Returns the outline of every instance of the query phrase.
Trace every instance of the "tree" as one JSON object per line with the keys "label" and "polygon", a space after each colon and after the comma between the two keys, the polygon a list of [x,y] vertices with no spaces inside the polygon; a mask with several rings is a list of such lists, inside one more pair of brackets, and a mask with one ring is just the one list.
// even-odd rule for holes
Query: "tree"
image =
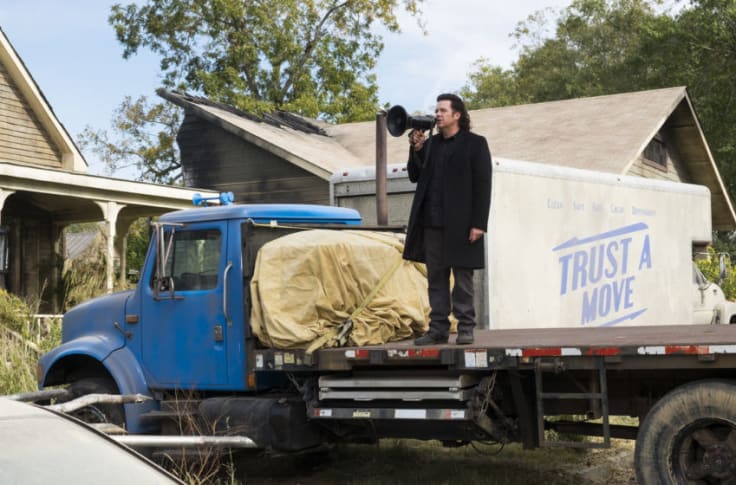
{"label": "tree", "polygon": [[263,112],[280,109],[339,122],[369,119],[374,116],[377,105],[377,85],[371,71],[383,47],[381,37],[371,28],[378,22],[391,31],[400,31],[396,11],[401,6],[412,15],[419,16],[419,0],[149,0],[142,4],[113,5],[109,20],[124,48],[123,57],[128,58],[144,46],[160,55],[164,83],[168,88],[180,84],[211,99],[233,105],[246,111]]}
{"label": "tree", "polygon": [[[643,0],[576,0],[556,18],[554,28],[550,28],[550,20],[545,11],[538,12],[519,24],[513,34],[521,48],[521,53],[511,69],[499,79],[497,68],[481,60],[478,65],[478,70],[470,75],[470,85],[464,87],[472,103],[495,97],[488,88],[514,94],[510,98],[511,104],[526,102],[539,102],[636,90],[658,87],[663,81],[660,70],[651,68],[651,59],[670,58],[668,47],[661,39],[671,34],[673,19],[667,15],[655,11],[655,2]],[[555,36],[545,38],[543,34],[552,30]]]}
{"label": "tree", "polygon": [[88,126],[78,138],[81,148],[91,151],[106,165],[110,173],[135,168],[139,174],[138,179],[163,184],[180,184],[182,176],[180,170],[181,166],[175,140],[177,131],[182,118],[180,109],[170,104],[151,104],[144,95],[135,100],[128,96],[115,111],[112,121],[112,135],[105,130],[95,130]]}
{"label": "tree", "polygon": [[[683,85],[687,87],[702,126],[730,193],[736,194],[736,88],[731,75],[736,71],[736,4],[731,0],[694,0],[675,13],[664,11],[660,0],[576,0],[557,17],[552,28],[548,19],[541,13],[532,16],[518,26],[514,34],[521,47],[521,53],[511,69],[505,71],[481,60],[463,91],[472,107],[496,106],[504,102],[511,104],[546,101]],[[542,34],[552,31],[552,37]]]}
{"label": "tree", "polygon": [[506,70],[498,66],[494,66],[484,57],[475,62],[474,66],[476,70],[469,74],[469,84],[460,89],[460,95],[465,101],[469,109],[475,109],[515,105],[531,101],[529,96],[521,93],[513,70]]}

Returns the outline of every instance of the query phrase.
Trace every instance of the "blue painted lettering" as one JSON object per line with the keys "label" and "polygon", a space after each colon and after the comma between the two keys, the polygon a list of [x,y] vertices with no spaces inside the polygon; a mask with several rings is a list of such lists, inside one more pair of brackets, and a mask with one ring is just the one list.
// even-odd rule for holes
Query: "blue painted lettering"
{"label": "blue painted lettering", "polygon": [[599,295],[598,314],[599,317],[604,317],[608,315],[611,309],[612,297],[612,288],[615,284],[615,281],[611,284],[606,284],[600,287]]}
{"label": "blue painted lettering", "polygon": [[650,244],[649,235],[646,235],[644,240],[639,266],[639,270],[646,266],[649,270],[652,266],[651,257],[651,251]]}
{"label": "blue painted lettering", "polygon": [[573,274],[572,289],[573,291],[580,287],[586,287],[586,269],[588,262],[588,256],[587,252],[583,251],[578,251],[574,253]]}
{"label": "blue painted lettering", "polygon": [[631,276],[622,280],[614,281],[607,283],[584,292],[583,298],[581,324],[591,323],[600,318],[605,317],[612,313],[617,313],[622,310],[633,307],[633,290],[632,283],[635,277]]}
{"label": "blue painted lettering", "polygon": [[586,324],[594,321],[597,317],[597,308],[598,292],[599,288],[595,286],[591,291],[587,291],[583,294],[582,315],[581,324],[585,325]]}
{"label": "blue painted lettering", "polygon": [[[603,267],[604,259],[603,255],[606,245],[602,244],[596,248],[595,246],[590,248],[590,258],[591,262],[589,268],[588,276],[591,284],[595,284],[601,280],[603,273]],[[596,253],[598,253],[598,257],[596,257]]]}
{"label": "blue painted lettering", "polygon": [[625,287],[624,294],[624,308],[628,309],[634,306],[633,300],[632,299],[633,295],[633,291],[632,282],[634,280],[634,276],[630,276],[623,281],[625,281],[624,286]]}
{"label": "blue painted lettering", "polygon": [[576,252],[562,256],[558,260],[561,266],[560,294],[564,295],[571,291],[598,283],[604,279],[615,278],[620,269],[622,275],[627,272],[628,264],[628,251],[632,238],[626,238],[619,241],[612,241],[576,251]]}
{"label": "blue painted lettering", "polygon": [[568,264],[571,258],[572,258],[572,254],[568,254],[561,257],[558,261],[562,264],[560,294],[562,295],[566,294],[567,290],[568,268]]}
{"label": "blue painted lettering", "polygon": [[629,237],[622,240],[621,243],[623,245],[622,258],[621,274],[626,274],[627,272],[628,251],[628,247],[632,240],[633,239]]}
{"label": "blue painted lettering", "polygon": [[618,263],[615,253],[618,249],[619,245],[616,241],[610,243],[607,247],[607,258],[609,262],[609,268],[605,271],[605,275],[608,279],[614,277],[617,271],[618,267]]}

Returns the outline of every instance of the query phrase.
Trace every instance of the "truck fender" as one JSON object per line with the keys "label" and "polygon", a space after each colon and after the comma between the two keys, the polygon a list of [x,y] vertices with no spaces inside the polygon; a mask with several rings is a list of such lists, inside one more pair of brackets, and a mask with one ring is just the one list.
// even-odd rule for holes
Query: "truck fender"
{"label": "truck fender", "polygon": [[736,304],[729,301],[718,303],[717,310],[720,316],[720,323],[725,324],[731,324],[736,323]]}
{"label": "truck fender", "polygon": [[65,370],[72,365],[72,361],[78,361],[87,358],[101,364],[112,352],[121,347],[125,343],[119,338],[112,338],[104,333],[97,335],[80,337],[69,341],[57,347],[45,354],[39,359],[38,379],[39,388],[65,383],[64,378]]}
{"label": "truck fender", "polygon": [[[39,373],[42,373],[39,380],[39,388],[64,383],[65,370],[69,367],[80,369],[96,364],[102,368],[112,378],[121,394],[136,394],[151,395],[143,371],[132,352],[126,347],[121,347],[119,339],[111,339],[104,335],[81,337],[68,342],[54,349],[39,360]],[[158,403],[152,400],[137,404],[124,404],[128,432],[137,432],[148,431],[147,427],[141,425],[141,415],[150,411],[158,409]]]}
{"label": "truck fender", "polygon": [[[121,394],[141,394],[152,397],[143,371],[134,355],[126,346],[114,351],[103,361],[103,365],[107,368],[116,383]],[[129,403],[124,405],[125,411],[127,430],[132,433],[148,432],[156,427],[146,426],[141,417],[146,413],[159,409],[159,405],[155,398],[141,403]]]}

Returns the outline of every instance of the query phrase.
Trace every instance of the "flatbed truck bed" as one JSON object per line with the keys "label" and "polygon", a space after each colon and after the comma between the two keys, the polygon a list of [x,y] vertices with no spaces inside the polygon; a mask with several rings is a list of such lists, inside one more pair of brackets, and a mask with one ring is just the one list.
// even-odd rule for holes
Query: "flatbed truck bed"
{"label": "flatbed truck bed", "polygon": [[462,370],[492,369],[524,367],[532,364],[537,359],[561,358],[569,368],[590,366],[590,357],[603,357],[606,364],[620,368],[649,368],[654,364],[658,368],[666,367],[677,368],[705,365],[712,367],[734,367],[736,363],[736,325],[666,325],[652,326],[596,328],[562,328],[503,330],[476,330],[474,345],[454,345],[455,336],[451,335],[447,344],[418,347],[413,344],[413,339],[372,346],[328,348],[319,349],[310,357],[302,350],[256,349],[256,369],[260,371],[278,370],[303,371],[343,371],[367,365],[375,366],[439,365]]}

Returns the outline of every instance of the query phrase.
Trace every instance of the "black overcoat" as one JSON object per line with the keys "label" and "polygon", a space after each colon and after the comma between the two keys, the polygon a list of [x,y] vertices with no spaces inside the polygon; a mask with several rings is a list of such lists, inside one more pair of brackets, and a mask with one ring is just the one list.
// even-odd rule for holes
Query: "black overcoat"
{"label": "black overcoat", "polygon": [[[468,241],[470,229],[474,227],[487,231],[491,189],[491,157],[486,138],[466,130],[461,130],[456,136],[456,147],[441,169],[443,193],[444,262],[446,266],[475,269],[484,267],[484,246],[482,238],[472,244]],[[415,153],[411,147],[407,168],[410,180],[417,184],[410,215],[404,252],[405,259],[421,262],[425,262],[423,229],[421,224],[422,208],[429,185],[432,171],[425,162],[427,155],[427,149],[432,150],[428,139],[421,151]],[[437,134],[431,139],[432,144],[440,143],[441,134]]]}

